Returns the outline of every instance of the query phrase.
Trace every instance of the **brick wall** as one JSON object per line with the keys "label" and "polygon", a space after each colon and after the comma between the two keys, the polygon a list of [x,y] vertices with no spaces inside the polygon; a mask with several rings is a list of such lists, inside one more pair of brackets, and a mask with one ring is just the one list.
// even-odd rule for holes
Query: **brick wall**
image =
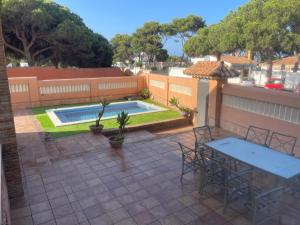
{"label": "brick wall", "polygon": [[[1,220],[0,218],[1,225],[10,225],[11,218],[10,217],[10,207],[8,195],[6,181],[3,170],[3,166],[2,159],[0,159],[1,177],[1,187],[0,191],[1,199]],[[1,145],[0,146],[0,153],[2,152]]]}
{"label": "brick wall", "polygon": [[221,110],[221,127],[227,130],[229,130],[242,136],[245,136],[248,127],[252,125],[269,129],[271,131],[278,132],[297,137],[298,141],[296,145],[295,152],[297,156],[300,156],[300,95],[296,93],[272,90],[267,90],[262,88],[252,87],[246,87],[226,84],[223,89],[223,100]]}
{"label": "brick wall", "polygon": [[144,73],[139,76],[144,76],[146,82],[145,86],[148,87],[152,98],[156,101],[168,106],[170,107],[169,100],[174,97],[178,99],[181,106],[182,105],[188,107],[192,109],[196,108],[197,104],[197,81],[196,79],[180,77],[172,77],[156,74],[152,74]]}
{"label": "brick wall", "polygon": [[33,67],[23,68],[17,67],[19,68],[8,68],[7,73],[9,78],[22,77],[35,77],[39,80],[65,79],[84,78],[90,78],[111,77],[120,77],[129,75],[118,68],[111,67],[113,68],[75,68],[57,69],[53,67]]}
{"label": "brick wall", "polygon": [[16,137],[14,125],[14,121],[12,111],[10,99],[9,87],[6,72],[6,62],[4,50],[4,45],[2,33],[2,26],[0,26],[0,144],[2,144],[2,155],[4,167],[5,174],[7,179],[8,193],[10,198],[19,196],[24,194],[23,193],[21,174],[18,153],[17,148]]}
{"label": "brick wall", "polygon": [[39,80],[35,77],[9,78],[10,91],[12,104],[14,108],[18,108],[55,105],[83,103],[96,102],[100,100],[100,98],[104,97],[108,99],[117,99],[130,96],[136,96],[144,87],[144,77],[140,76],[124,76],[122,77],[117,77],[85,78],[64,79],[50,80]]}

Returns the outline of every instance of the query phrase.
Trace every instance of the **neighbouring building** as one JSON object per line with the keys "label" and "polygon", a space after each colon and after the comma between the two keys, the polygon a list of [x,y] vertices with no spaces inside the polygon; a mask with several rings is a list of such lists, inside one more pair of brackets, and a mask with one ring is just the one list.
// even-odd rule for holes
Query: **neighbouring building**
{"label": "neighbouring building", "polygon": [[222,96],[222,88],[229,78],[234,78],[239,76],[239,72],[228,66],[222,61],[211,61],[213,62],[205,61],[200,61],[183,71],[187,75],[191,76],[198,79],[198,84],[197,91],[198,89],[197,98],[197,114],[196,119],[198,127],[199,126],[207,125],[219,127],[220,125],[220,119]]}
{"label": "neighbouring building", "polygon": [[[224,61],[225,64],[230,67],[236,70],[240,71],[247,70],[247,71],[251,68],[255,67],[257,64],[256,62],[249,57],[245,56],[238,56],[224,55],[221,57],[221,61]],[[193,58],[192,61],[194,64],[200,61],[217,61],[217,58],[214,56],[206,56],[202,58]]]}
{"label": "neighbouring building", "polygon": [[[288,56],[290,57],[286,57],[279,59],[273,61],[273,71],[284,71],[289,72],[293,71],[294,68],[297,61],[297,57],[299,56]],[[266,70],[268,68],[268,64],[267,63],[263,63],[261,66],[261,68]]]}

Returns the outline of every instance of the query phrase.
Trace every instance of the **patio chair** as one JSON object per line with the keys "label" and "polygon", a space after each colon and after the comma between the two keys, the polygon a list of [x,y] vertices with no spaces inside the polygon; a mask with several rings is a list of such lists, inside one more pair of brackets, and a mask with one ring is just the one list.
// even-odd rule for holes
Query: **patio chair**
{"label": "patio chair", "polygon": [[209,152],[213,155],[215,153],[204,144],[206,143],[214,140],[212,137],[210,127],[206,125],[205,126],[197,127],[193,128],[194,135],[195,137],[195,148],[199,154],[200,153],[205,152],[205,155],[208,151]]}
{"label": "patio chair", "polygon": [[204,144],[213,140],[209,126],[205,125],[206,126],[197,127],[193,128],[193,130],[195,138],[195,149],[207,149],[207,148]]}
{"label": "patio chair", "polygon": [[[252,224],[255,225],[263,223],[271,219],[275,215],[280,215],[280,213],[275,214],[280,211],[281,201],[282,194],[284,193],[284,187],[278,187],[272,188],[267,190],[263,188],[259,188],[253,185],[252,184],[252,170],[236,173],[232,173],[225,179],[224,198],[224,204],[223,213],[226,213],[228,206],[238,201],[245,201],[244,205],[251,214],[252,220]],[[259,218],[263,218],[260,221]]]}
{"label": "patio chair", "polygon": [[278,151],[286,153],[292,156],[294,156],[294,150],[297,140],[297,138],[292,136],[287,135],[276,132],[273,132],[270,139],[268,146],[273,149]]}
{"label": "patio chair", "polygon": [[183,176],[188,173],[191,172],[195,172],[200,169],[201,165],[201,164],[200,160],[199,160],[195,150],[190,148],[186,146],[181,143],[178,143],[180,147],[182,154],[182,169],[181,173],[180,182],[183,183]]}
{"label": "patio chair", "polygon": [[226,162],[224,158],[214,156],[214,155],[209,152],[205,152],[201,151],[203,152],[198,152],[201,164],[200,173],[200,178],[199,193],[203,193],[206,187],[210,186],[208,185],[213,185],[218,187],[221,191],[223,191],[225,182],[225,162]]}
{"label": "patio chair", "polygon": [[[244,140],[255,143],[256,144],[264,145],[266,146],[267,141],[270,131],[270,130],[254,126],[250,125],[244,138]],[[243,164],[233,160],[235,171],[241,171],[246,170],[246,172],[249,168],[249,167]]]}
{"label": "patio chair", "polygon": [[250,125],[248,129],[246,135],[244,139],[251,142],[262,145],[266,145],[267,141],[270,131],[270,130],[254,126]]}

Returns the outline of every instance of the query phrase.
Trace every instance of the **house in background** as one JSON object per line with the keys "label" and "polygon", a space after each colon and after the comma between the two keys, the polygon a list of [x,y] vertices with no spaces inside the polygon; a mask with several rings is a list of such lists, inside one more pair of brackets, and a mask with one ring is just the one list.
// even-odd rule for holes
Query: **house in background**
{"label": "house in background", "polygon": [[[225,64],[233,69],[240,71],[247,70],[247,71],[257,65],[257,62],[253,60],[249,57],[245,56],[238,56],[224,55],[221,57],[221,61],[224,61]],[[204,56],[206,57],[198,58],[192,58],[191,61],[195,64],[200,61],[217,61],[217,57],[213,56]]]}
{"label": "house in background", "polygon": [[276,71],[285,71],[289,72],[293,71],[294,68],[297,61],[297,57],[299,56],[291,56],[276,60],[273,61],[273,70]]}

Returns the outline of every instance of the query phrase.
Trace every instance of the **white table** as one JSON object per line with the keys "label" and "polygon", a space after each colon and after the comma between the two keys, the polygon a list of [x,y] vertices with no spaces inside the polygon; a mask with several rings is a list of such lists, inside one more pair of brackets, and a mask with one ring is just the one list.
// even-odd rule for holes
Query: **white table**
{"label": "white table", "polygon": [[286,179],[290,179],[295,177],[300,174],[300,159],[290,156],[284,153],[279,152],[270,148],[256,144],[234,137],[230,137],[222,139],[216,140],[206,143],[206,145],[214,150],[231,158],[237,160],[250,166],[282,178]]}

